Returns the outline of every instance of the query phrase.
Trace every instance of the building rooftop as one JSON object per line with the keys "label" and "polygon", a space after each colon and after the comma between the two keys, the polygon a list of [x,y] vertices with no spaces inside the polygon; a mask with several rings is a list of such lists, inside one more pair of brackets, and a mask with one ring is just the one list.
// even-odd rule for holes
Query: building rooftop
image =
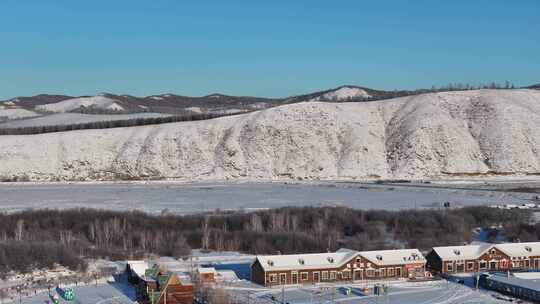
{"label": "building rooftop", "polygon": [[369,260],[373,263],[380,266],[389,265],[398,265],[409,264],[417,262],[420,263],[424,263],[425,259],[422,254],[418,249],[398,249],[394,250],[367,251],[359,252],[359,254]]}
{"label": "building rooftop", "polygon": [[335,252],[329,253],[295,254],[289,255],[280,255],[258,256],[257,259],[265,271],[312,269],[334,268],[341,267],[352,259],[357,256],[362,256],[378,266],[389,265],[402,265],[414,263],[424,263],[425,259],[419,250],[415,249],[401,249],[391,250],[365,251],[361,252],[345,248],[342,248]]}
{"label": "building rooftop", "polygon": [[511,257],[519,257],[540,256],[540,242],[530,242],[526,243],[511,243],[495,244],[485,243],[470,245],[456,246],[434,247],[433,250],[444,260],[458,260],[477,259],[491,248],[495,248],[501,251]]}
{"label": "building rooftop", "polygon": [[339,267],[351,259],[356,255],[356,252],[352,251],[348,252],[319,253],[303,254],[281,255],[256,256],[263,269],[267,271],[295,269],[313,269],[322,268]]}

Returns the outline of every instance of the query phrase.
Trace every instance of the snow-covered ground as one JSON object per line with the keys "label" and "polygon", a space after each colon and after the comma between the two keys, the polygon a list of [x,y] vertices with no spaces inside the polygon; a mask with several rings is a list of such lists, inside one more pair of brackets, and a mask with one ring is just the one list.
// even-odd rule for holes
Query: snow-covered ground
{"label": "snow-covered ground", "polygon": [[[134,295],[134,292],[130,291],[131,287],[124,283],[109,282],[111,283],[100,283],[97,285],[92,284],[87,286],[73,286],[75,297],[75,302],[66,301],[60,298],[60,303],[94,304],[130,304],[135,303],[134,299],[130,296]],[[27,297],[22,297],[21,302],[23,304],[36,304],[51,303],[51,300],[46,290],[33,296]],[[15,303],[19,303],[19,299],[15,298],[13,302]],[[5,301],[5,303],[9,303],[11,301]]]}
{"label": "snow-covered ground", "polygon": [[126,120],[140,118],[147,118],[166,117],[170,116],[169,114],[153,113],[118,114],[114,115],[96,115],[76,113],[58,113],[34,118],[14,120],[8,121],[4,123],[0,123],[0,128],[16,128],[27,127],[44,126],[61,125],[78,124],[103,121],[111,121]]}
{"label": "snow-covered ground", "polygon": [[[224,287],[232,298],[242,303],[281,303],[283,298],[285,303],[296,304],[327,303],[360,304],[388,303],[411,304],[467,304],[508,303],[494,298],[492,293],[481,290],[477,290],[458,284],[442,280],[431,282],[382,282],[389,285],[389,294],[384,296],[373,296],[373,287],[374,283],[336,284],[313,286],[278,288],[263,288],[247,282],[241,282]],[[348,287],[352,288],[352,292],[349,296],[344,292]],[[369,293],[365,294],[361,291],[365,287],[370,288]]]}
{"label": "snow-covered ground", "polygon": [[209,120],[101,130],[86,130],[34,135],[0,136],[0,178],[7,180],[19,179],[37,181],[66,180],[104,180],[148,178],[173,178],[186,181],[239,180],[350,180],[443,178],[456,176],[493,175],[505,176],[539,174],[540,167],[540,90],[480,90],[474,91],[427,94],[374,102],[340,103],[308,102],[286,105],[247,114]]}
{"label": "snow-covered ground", "polygon": [[116,111],[120,111],[124,110],[122,106],[118,104],[116,100],[103,96],[97,96],[74,98],[66,100],[56,103],[41,105],[36,106],[36,110],[46,112],[51,112],[60,113],[69,112],[76,109],[80,108],[81,106],[86,107],[94,107],[100,109]]}
{"label": "snow-covered ground", "polygon": [[395,210],[400,209],[441,207],[444,202],[450,202],[453,206],[484,205],[527,202],[531,194],[471,190],[422,188],[407,186],[345,183],[288,184],[280,183],[208,183],[186,184],[170,182],[135,182],[133,183],[76,183],[72,184],[62,183],[43,184],[25,183],[0,183],[0,211],[13,211],[31,208],[58,208],[63,209],[81,207],[90,207],[115,210],[141,210],[152,213],[159,213],[164,210],[174,213],[182,214],[216,210],[244,210],[248,211],[289,206],[346,206],[354,208]]}
{"label": "snow-covered ground", "polygon": [[24,109],[16,108],[5,108],[1,106],[0,107],[0,122],[7,120],[24,118],[40,116],[36,113],[35,112]]}

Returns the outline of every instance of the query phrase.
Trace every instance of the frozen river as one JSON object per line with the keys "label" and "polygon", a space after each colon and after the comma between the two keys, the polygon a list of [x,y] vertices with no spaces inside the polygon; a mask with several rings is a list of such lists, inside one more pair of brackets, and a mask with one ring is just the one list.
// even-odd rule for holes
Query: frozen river
{"label": "frozen river", "polygon": [[173,213],[184,214],[218,209],[225,210],[251,210],[289,206],[308,206],[337,205],[367,209],[384,209],[391,210],[413,208],[440,207],[445,201],[455,205],[470,205],[512,203],[524,203],[530,194],[487,191],[422,188],[408,186],[342,183],[293,184],[277,183],[251,183],[229,184],[223,183],[185,184],[169,182],[156,182],[154,183],[117,183],[33,184],[0,184],[0,211],[13,211],[32,208],[68,208],[87,207],[117,210],[141,210],[154,213],[159,213],[166,209]]}

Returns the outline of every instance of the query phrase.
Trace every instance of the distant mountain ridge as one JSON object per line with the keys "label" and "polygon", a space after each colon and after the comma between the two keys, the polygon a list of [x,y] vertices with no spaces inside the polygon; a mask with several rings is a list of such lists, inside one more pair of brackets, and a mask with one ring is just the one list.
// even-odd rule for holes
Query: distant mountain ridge
{"label": "distant mountain ridge", "polygon": [[[28,97],[18,97],[0,102],[0,128],[11,128],[16,125],[21,126],[41,126],[45,122],[50,126],[56,124],[76,124],[91,121],[98,122],[105,118],[110,119],[112,115],[120,115],[113,120],[123,120],[121,115],[149,113],[151,117],[159,117],[163,115],[170,115],[178,117],[186,117],[199,116],[206,119],[224,115],[243,113],[271,108],[277,106],[302,102],[360,102],[371,101],[418,95],[423,93],[468,90],[472,89],[470,85],[454,84],[440,89],[402,90],[387,91],[352,85],[343,85],[336,88],[283,98],[270,98],[246,96],[233,96],[215,93],[199,97],[183,96],[170,93],[140,97],[129,95],[120,95],[108,93],[103,93],[93,96],[75,96],[42,94]],[[87,115],[97,115],[93,118],[85,116],[81,116],[79,121],[76,115],[67,116],[58,114],[76,113]],[[28,122],[4,124],[22,119]],[[540,84],[527,87],[531,89],[540,89]],[[497,87],[493,82],[489,87]]]}

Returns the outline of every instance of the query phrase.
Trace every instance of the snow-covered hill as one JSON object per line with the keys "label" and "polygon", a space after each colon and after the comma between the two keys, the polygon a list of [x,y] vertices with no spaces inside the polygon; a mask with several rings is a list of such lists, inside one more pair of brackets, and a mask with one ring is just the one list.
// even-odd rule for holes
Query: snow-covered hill
{"label": "snow-covered hill", "polygon": [[24,109],[16,108],[7,108],[3,106],[0,106],[0,122],[14,119],[18,119],[32,117],[39,116],[39,114],[35,113],[35,112]]}
{"label": "snow-covered hill", "polygon": [[47,112],[62,113],[69,112],[78,109],[82,107],[89,108],[94,108],[103,110],[118,111],[122,111],[124,110],[122,106],[118,104],[116,100],[103,96],[98,95],[98,96],[76,98],[64,100],[56,103],[52,103],[41,105],[36,106],[35,109],[39,111]]}
{"label": "snow-covered hill", "polygon": [[339,179],[346,180],[380,178],[418,178],[457,175],[496,174],[540,174],[540,92],[535,90],[481,90],[428,94],[374,102],[354,103],[329,103],[315,102],[291,104],[248,114],[203,121],[175,123],[140,127],[77,131],[36,135],[0,136],[0,178],[7,180],[84,180],[158,178],[166,177],[187,180],[243,179]]}
{"label": "snow-covered hill", "polygon": [[344,86],[323,94],[314,98],[310,99],[310,101],[344,101],[351,100],[359,98],[363,98],[366,99],[372,97],[367,91],[361,88]]}

